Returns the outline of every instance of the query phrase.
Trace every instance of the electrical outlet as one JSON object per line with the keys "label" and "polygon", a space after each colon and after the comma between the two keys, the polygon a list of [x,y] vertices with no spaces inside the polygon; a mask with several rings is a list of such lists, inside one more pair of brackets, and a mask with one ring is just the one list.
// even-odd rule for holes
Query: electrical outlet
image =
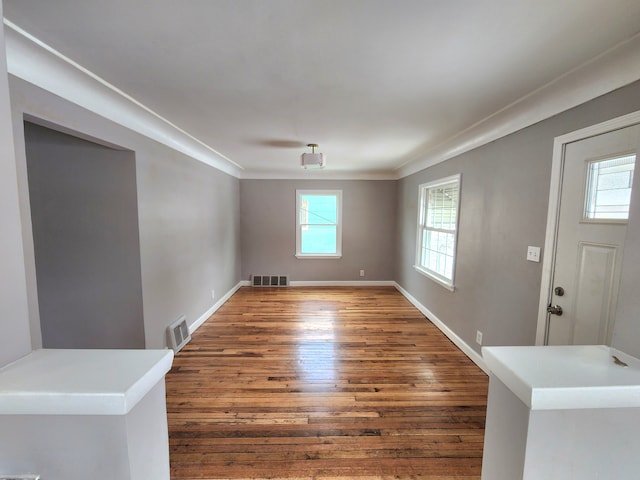
{"label": "electrical outlet", "polygon": [[365,275],[365,270],[361,269],[359,273],[360,275],[360,277],[364,277]]}
{"label": "electrical outlet", "polygon": [[527,260],[533,262],[540,262],[540,247],[528,246],[527,253]]}
{"label": "electrical outlet", "polygon": [[211,290],[211,298],[214,299],[215,299],[215,290]]}
{"label": "electrical outlet", "polygon": [[477,330],[476,337],[476,342],[478,345],[482,345],[483,334],[481,331]]}

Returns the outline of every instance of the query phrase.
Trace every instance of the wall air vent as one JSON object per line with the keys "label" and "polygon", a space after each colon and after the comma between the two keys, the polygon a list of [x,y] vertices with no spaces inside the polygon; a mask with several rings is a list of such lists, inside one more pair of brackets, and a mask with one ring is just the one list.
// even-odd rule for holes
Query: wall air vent
{"label": "wall air vent", "polygon": [[186,317],[183,315],[167,327],[168,344],[176,353],[182,349],[191,339],[191,336],[186,321]]}
{"label": "wall air vent", "polygon": [[252,275],[251,281],[251,285],[255,287],[285,287],[289,285],[289,279],[287,275]]}

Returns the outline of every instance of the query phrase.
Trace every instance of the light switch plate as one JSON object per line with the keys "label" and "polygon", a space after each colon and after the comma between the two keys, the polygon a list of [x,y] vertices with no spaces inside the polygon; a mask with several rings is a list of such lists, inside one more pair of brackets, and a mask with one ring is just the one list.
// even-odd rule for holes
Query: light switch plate
{"label": "light switch plate", "polygon": [[533,262],[540,262],[540,247],[530,246],[528,246],[527,255],[527,260]]}

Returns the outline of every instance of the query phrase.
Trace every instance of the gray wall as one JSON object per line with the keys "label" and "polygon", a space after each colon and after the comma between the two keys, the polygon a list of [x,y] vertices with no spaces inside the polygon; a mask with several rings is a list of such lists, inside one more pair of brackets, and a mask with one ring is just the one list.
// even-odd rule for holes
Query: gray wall
{"label": "gray wall", "polygon": [[[242,278],[248,281],[250,274],[289,274],[292,281],[393,281],[394,263],[396,181],[358,180],[349,181],[281,180],[241,180],[241,229],[242,251]],[[343,193],[343,256],[339,259],[299,259],[295,257],[295,217],[296,189],[341,189]],[[358,276],[361,269],[365,269],[365,277]]]}
{"label": "gray wall", "polygon": [[[475,341],[476,330],[482,330],[484,345],[531,345],[535,343],[541,270],[541,264],[526,261],[527,245],[544,246],[553,142],[555,137],[594,124],[640,109],[640,81],[626,87],[469,152],[400,180],[398,191],[398,240],[396,281],[471,346],[479,351]],[[462,173],[462,181],[456,290],[452,293],[414,271],[418,189],[419,184],[455,173]],[[632,251],[639,246],[631,241],[627,248]],[[629,332],[617,330],[616,335],[625,335]]]}
{"label": "gray wall", "polygon": [[[146,322],[162,319],[173,320],[186,313],[189,325],[240,282],[240,231],[239,208],[239,180],[202,163],[157,145],[165,154],[154,156],[152,161],[141,162],[139,151],[135,151],[138,169],[138,190],[145,318]],[[213,289],[217,293],[214,300],[210,294]]]}
{"label": "gray wall", "polygon": [[40,320],[43,348],[145,348],[142,298],[135,164],[134,152],[113,149],[30,123],[25,123],[25,141],[31,214],[36,265]]}
{"label": "gray wall", "polygon": [[[31,227],[23,126],[25,116],[55,125],[56,130],[68,131],[77,136],[105,145],[114,145],[135,152],[138,207],[138,216],[145,340],[146,348],[160,348],[166,345],[165,327],[183,313],[191,324],[205,313],[225,294],[234,288],[240,279],[239,216],[239,180],[75,105],[17,78],[10,76],[11,103],[22,222],[32,348],[41,346],[33,239]],[[211,290],[216,291],[216,298],[212,299]]]}
{"label": "gray wall", "polygon": [[[0,223],[2,230],[0,237],[0,333],[0,367],[29,353],[31,349],[27,305],[27,295],[24,258],[21,230],[21,222],[18,198],[18,187],[8,85],[7,78],[4,33],[4,26],[0,22]],[[0,2],[0,17],[2,13],[2,2]]]}

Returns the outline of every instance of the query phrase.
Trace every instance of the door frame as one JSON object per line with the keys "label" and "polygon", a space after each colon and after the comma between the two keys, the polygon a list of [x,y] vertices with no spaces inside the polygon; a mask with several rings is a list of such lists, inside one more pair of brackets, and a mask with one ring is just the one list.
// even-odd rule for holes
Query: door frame
{"label": "door frame", "polygon": [[560,196],[562,188],[562,182],[564,167],[566,145],[570,143],[623,128],[640,123],[640,110],[632,113],[556,137],[554,139],[548,210],[543,256],[542,272],[535,345],[546,345],[549,315],[546,310],[552,298],[552,285],[555,268],[555,260],[560,207]]}

